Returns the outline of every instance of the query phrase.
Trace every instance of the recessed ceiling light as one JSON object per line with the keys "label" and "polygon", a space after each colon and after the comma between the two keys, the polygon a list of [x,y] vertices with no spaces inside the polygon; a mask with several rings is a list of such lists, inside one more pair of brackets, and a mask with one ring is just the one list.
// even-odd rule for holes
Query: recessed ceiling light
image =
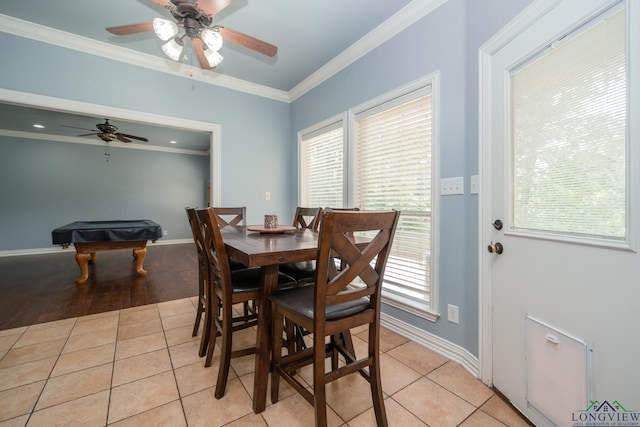
{"label": "recessed ceiling light", "polygon": [[173,140],[171,140],[170,143],[173,144],[177,144],[177,141]]}
{"label": "recessed ceiling light", "polygon": [[44,129],[45,127],[44,125],[37,123],[32,125],[34,126],[32,127],[40,129]]}

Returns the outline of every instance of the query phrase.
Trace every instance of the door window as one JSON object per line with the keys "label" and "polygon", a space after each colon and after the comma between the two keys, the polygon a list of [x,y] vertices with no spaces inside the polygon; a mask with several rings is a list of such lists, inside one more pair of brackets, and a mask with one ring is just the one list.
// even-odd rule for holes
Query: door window
{"label": "door window", "polygon": [[623,242],[628,240],[627,211],[627,78],[625,9],[619,8],[604,19],[598,19],[596,24],[586,26],[551,44],[541,53],[511,73],[511,166],[512,231]]}

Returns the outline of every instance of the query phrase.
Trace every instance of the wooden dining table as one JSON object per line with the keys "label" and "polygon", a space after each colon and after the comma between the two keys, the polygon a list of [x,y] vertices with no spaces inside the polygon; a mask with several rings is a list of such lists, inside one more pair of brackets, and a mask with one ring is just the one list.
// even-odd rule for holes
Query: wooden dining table
{"label": "wooden dining table", "polygon": [[258,305],[258,316],[253,398],[253,409],[256,414],[264,411],[266,404],[267,382],[270,369],[271,353],[271,306],[268,302],[268,295],[276,289],[279,265],[287,263],[312,260],[316,259],[319,233],[307,229],[303,229],[279,233],[263,233],[251,231],[246,227],[232,227],[228,226],[220,228],[228,255],[245,265],[249,267],[260,267],[262,284],[261,293]]}

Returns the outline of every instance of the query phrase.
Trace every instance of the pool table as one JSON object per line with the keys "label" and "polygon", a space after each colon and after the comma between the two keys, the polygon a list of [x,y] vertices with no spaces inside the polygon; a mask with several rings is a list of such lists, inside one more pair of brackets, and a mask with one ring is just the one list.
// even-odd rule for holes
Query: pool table
{"label": "pool table", "polygon": [[87,282],[88,276],[88,264],[95,262],[96,252],[100,251],[122,249],[132,249],[133,255],[136,261],[137,274],[143,278],[148,273],[143,268],[143,264],[146,253],[147,240],[155,241],[162,237],[162,230],[160,225],[150,220],[115,220],[111,221],[80,221],[67,224],[52,231],[52,244],[60,245],[64,248],[68,248],[70,244],[74,244],[76,251],[75,257],[82,275],[76,280],[76,284],[81,285]]}

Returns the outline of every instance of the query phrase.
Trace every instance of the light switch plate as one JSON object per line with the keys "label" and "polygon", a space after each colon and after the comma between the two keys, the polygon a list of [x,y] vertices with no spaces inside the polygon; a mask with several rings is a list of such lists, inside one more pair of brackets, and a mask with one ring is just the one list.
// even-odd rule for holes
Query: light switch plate
{"label": "light switch plate", "polygon": [[455,195],[464,194],[464,184],[463,177],[456,177],[452,178],[445,178],[441,179],[441,195]]}
{"label": "light switch plate", "polygon": [[472,175],[470,179],[470,194],[478,194],[479,192],[479,184],[480,186],[479,179],[479,175]]}

